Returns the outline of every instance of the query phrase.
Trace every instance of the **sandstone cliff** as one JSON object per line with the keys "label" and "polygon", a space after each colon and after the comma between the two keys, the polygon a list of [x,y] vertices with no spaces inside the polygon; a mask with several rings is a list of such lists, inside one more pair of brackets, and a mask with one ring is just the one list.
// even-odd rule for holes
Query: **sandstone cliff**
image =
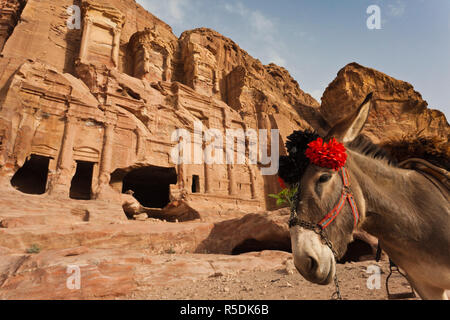
{"label": "sandstone cliff", "polygon": [[359,104],[369,92],[373,92],[373,106],[363,133],[375,143],[385,146],[400,161],[410,157],[424,158],[444,167],[449,167],[450,149],[449,141],[450,133],[450,128],[445,116],[442,112],[428,108],[420,93],[414,90],[413,86],[406,82],[395,79],[379,71],[362,66],[356,63],[350,63],[340,70],[335,78],[326,89],[322,98],[321,113],[329,125],[335,124]]}
{"label": "sandstone cliff", "polygon": [[[263,176],[260,171],[263,165],[248,162],[231,164],[173,164],[170,158],[175,142],[170,139],[176,128],[183,128],[194,134],[194,123],[199,122],[206,129],[217,129],[225,135],[226,130],[277,129],[281,130],[280,153],[284,152],[283,139],[295,129],[312,127],[319,130],[324,122],[318,111],[319,104],[308,94],[304,92],[286,70],[273,64],[265,65],[249,55],[231,40],[210,29],[203,28],[184,32],[179,39],[173,35],[170,27],[131,0],[111,1],[64,1],[8,0],[3,2],[13,13],[8,21],[8,31],[3,34],[4,45],[0,62],[0,111],[0,131],[2,139],[0,177],[5,188],[13,187],[24,192],[76,198],[121,202],[120,193],[130,189],[144,207],[164,208],[171,202],[194,212],[248,212],[274,207],[266,194],[279,191],[275,176]],[[68,8],[74,5],[80,9],[81,28],[71,28],[67,22],[71,12]],[[245,142],[247,146],[253,142],[247,137]]]}

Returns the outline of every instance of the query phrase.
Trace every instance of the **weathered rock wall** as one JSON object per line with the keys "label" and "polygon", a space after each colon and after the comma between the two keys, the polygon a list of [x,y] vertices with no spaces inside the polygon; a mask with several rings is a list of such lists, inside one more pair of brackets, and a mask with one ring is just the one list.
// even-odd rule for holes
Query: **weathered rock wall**
{"label": "weathered rock wall", "polygon": [[[193,210],[223,212],[239,211],[247,212],[274,207],[266,194],[279,191],[275,176],[261,176],[261,164],[250,163],[247,151],[245,163],[225,164],[190,163],[174,164],[171,160],[171,153],[176,143],[170,138],[176,129],[185,129],[194,137],[195,123],[200,123],[204,129],[216,129],[225,137],[227,130],[280,129],[279,152],[284,153],[283,139],[295,128],[320,127],[320,117],[317,112],[318,104],[311,96],[303,92],[285,69],[272,65],[265,66],[237,46],[234,42],[211,30],[203,28],[184,32],[178,40],[167,25],[130,0],[114,1],[62,1],[58,2],[29,0],[24,5],[18,23],[7,38],[1,57],[0,128],[2,139],[0,170],[4,187],[13,186],[23,191],[35,180],[25,168],[47,166],[48,173],[42,181],[44,192],[57,197],[77,197],[120,202],[120,193],[130,188],[143,206],[151,207],[156,198],[185,201]],[[66,10],[73,5],[80,7],[80,29],[70,28],[67,22],[70,12]],[[210,145],[207,141],[196,146],[205,151]],[[253,142],[246,137],[244,142],[247,147]],[[224,146],[216,152],[225,152]]]}
{"label": "weathered rock wall", "polygon": [[367,135],[373,142],[381,144],[407,136],[442,137],[448,140],[450,129],[444,114],[440,111],[427,108],[427,102],[423,100],[421,94],[415,90],[411,84],[391,77],[376,70],[362,66],[356,63],[350,63],[339,71],[336,78],[329,84],[322,97],[321,113],[330,125],[335,124],[347,114],[356,108],[369,92],[373,92],[373,106],[363,133]]}

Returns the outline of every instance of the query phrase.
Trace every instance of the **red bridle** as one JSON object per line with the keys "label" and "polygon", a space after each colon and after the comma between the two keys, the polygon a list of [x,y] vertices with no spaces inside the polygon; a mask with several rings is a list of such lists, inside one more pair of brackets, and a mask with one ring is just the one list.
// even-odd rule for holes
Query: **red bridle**
{"label": "red bridle", "polygon": [[[322,231],[332,222],[333,222],[340,213],[344,207],[346,201],[348,201],[350,205],[352,211],[354,222],[354,227],[356,227],[359,220],[359,213],[353,196],[350,190],[350,186],[347,171],[343,166],[340,170],[341,171],[343,183],[343,188],[340,199],[335,207],[321,220],[315,225],[309,222],[304,221],[297,216],[296,210],[296,206],[298,203],[298,198],[294,201],[294,205],[291,209],[291,217],[289,222],[289,226],[299,225],[306,228],[314,230],[318,225]],[[298,197],[298,192],[295,196]]]}
{"label": "red bridle", "polygon": [[343,184],[343,189],[339,200],[337,204],[318,224],[322,230],[326,228],[331,222],[335,220],[344,207],[346,199],[349,202],[352,212],[354,220],[354,227],[356,227],[359,220],[359,213],[353,196],[349,188],[349,181],[347,171],[344,166],[341,169]]}

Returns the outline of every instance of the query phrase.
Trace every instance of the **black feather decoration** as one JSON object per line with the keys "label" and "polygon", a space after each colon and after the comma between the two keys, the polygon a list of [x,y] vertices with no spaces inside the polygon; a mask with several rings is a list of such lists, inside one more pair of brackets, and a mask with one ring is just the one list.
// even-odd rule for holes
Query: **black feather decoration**
{"label": "black feather decoration", "polygon": [[288,152],[288,156],[281,156],[279,160],[279,167],[278,176],[282,178],[284,182],[291,185],[297,183],[301,178],[310,162],[308,158],[305,156],[305,152],[308,147],[308,144],[320,137],[317,133],[309,130],[303,131],[294,131],[291,135],[287,137],[286,146]]}

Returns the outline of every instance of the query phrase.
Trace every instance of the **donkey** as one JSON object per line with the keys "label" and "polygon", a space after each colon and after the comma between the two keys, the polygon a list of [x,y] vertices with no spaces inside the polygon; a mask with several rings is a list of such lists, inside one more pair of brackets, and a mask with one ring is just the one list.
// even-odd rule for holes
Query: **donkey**
{"label": "donkey", "polygon": [[[423,175],[416,171],[399,168],[382,156],[373,144],[369,145],[360,135],[369,114],[372,94],[369,94],[364,101],[353,113],[333,127],[322,141],[329,141],[332,137],[342,144],[347,155],[344,167],[337,171],[308,161],[302,170],[293,170],[294,163],[305,163],[305,159],[301,160],[295,159],[286,165],[286,159],[280,159],[280,177],[289,180],[288,173],[297,172],[296,183],[298,187],[290,222],[290,232],[294,262],[297,269],[304,278],[311,282],[324,285],[328,284],[334,279],[336,270],[336,260],[342,257],[356,230],[363,230],[378,238],[380,245],[389,256],[405,273],[411,285],[422,299],[448,299],[445,290],[450,288],[450,218],[448,193],[443,192]],[[292,148],[293,142],[291,142],[291,150],[298,151],[301,147]]]}

